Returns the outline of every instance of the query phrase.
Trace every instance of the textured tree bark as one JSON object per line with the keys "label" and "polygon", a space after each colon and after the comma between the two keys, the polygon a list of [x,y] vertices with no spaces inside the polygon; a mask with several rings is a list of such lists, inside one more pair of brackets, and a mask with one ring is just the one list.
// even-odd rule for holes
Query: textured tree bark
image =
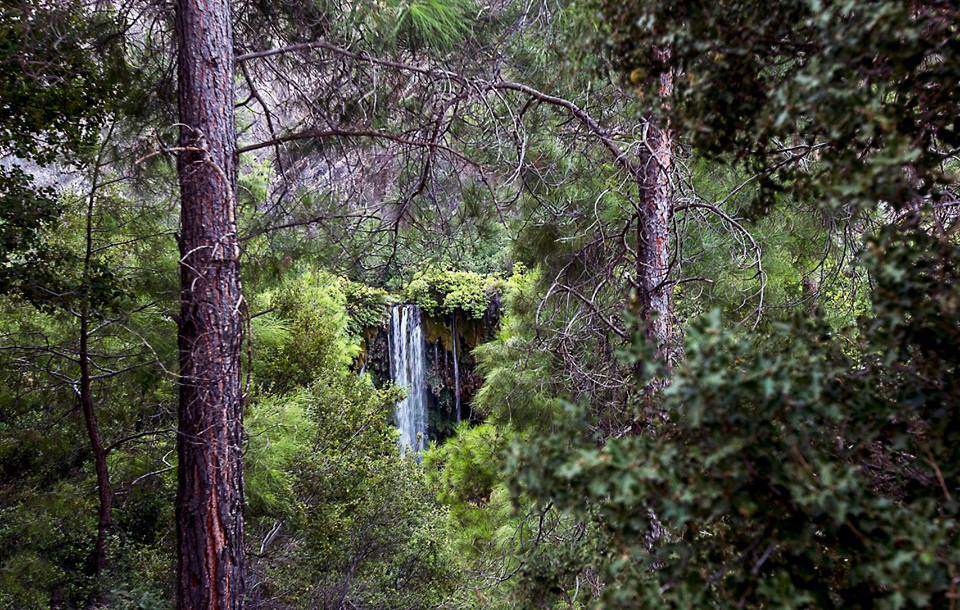
{"label": "textured tree bark", "polygon": [[[673,358],[673,311],[672,288],[668,283],[670,267],[669,243],[674,191],[670,176],[673,164],[673,138],[669,123],[660,123],[656,117],[650,114],[646,141],[648,153],[645,164],[639,168],[640,194],[640,209],[637,232],[638,247],[636,268],[639,317],[646,325],[646,334],[656,348],[657,355],[669,365]],[[668,68],[659,75],[659,95],[662,105],[667,106],[673,94],[673,76]],[[664,66],[668,66],[669,50],[658,50],[656,53]]]}
{"label": "textured tree bark", "polygon": [[176,512],[178,539],[177,605],[180,610],[239,609],[243,606],[244,587],[241,350],[241,312],[243,305],[239,272],[239,255],[235,211],[234,63],[230,0],[177,0],[176,27],[178,50],[178,96],[180,123],[180,151],[178,162],[181,196],[181,305],[179,323],[180,394],[178,440],[178,486]]}

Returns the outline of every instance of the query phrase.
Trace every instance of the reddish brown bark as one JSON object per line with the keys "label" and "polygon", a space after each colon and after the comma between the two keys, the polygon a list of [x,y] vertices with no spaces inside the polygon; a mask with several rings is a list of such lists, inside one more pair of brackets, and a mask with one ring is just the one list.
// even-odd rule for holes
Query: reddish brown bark
{"label": "reddish brown bark", "polygon": [[[674,192],[670,176],[673,164],[673,136],[667,119],[650,114],[648,120],[646,144],[649,152],[644,166],[639,169],[641,201],[637,232],[638,249],[636,267],[639,316],[646,325],[646,334],[655,346],[659,357],[669,363],[673,355],[673,310],[672,287],[669,283],[670,259],[669,244]],[[664,109],[668,106],[673,93],[673,77],[668,68],[659,76],[659,96]],[[670,51],[660,50],[657,54],[663,65],[667,65]]]}
{"label": "reddish brown bark", "polygon": [[243,305],[239,272],[239,255],[235,211],[234,61],[230,0],[178,0],[176,22],[178,49],[178,95],[180,122],[180,155],[178,161],[181,195],[181,301],[178,342],[181,373],[178,440],[178,487],[176,513],[178,537],[178,569],[177,604],[180,610],[242,609],[244,588],[241,354],[241,312]]}

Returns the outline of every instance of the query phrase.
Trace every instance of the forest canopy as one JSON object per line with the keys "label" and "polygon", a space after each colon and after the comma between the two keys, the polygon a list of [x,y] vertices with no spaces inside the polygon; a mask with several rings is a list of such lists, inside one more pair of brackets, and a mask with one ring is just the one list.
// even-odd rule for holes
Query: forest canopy
{"label": "forest canopy", "polygon": [[954,609],[960,602],[960,8],[953,0],[208,0],[10,1],[0,13],[0,610],[340,610],[638,608]]}

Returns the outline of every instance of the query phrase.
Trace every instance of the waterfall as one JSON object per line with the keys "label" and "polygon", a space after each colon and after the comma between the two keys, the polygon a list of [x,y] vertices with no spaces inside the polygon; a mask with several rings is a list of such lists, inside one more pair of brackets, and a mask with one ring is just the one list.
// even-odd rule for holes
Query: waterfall
{"label": "waterfall", "polygon": [[407,396],[398,403],[395,414],[396,423],[401,432],[400,443],[401,455],[409,449],[419,452],[426,448],[427,440],[427,412],[425,344],[420,309],[415,305],[394,305],[390,311],[389,348],[391,377],[394,383],[407,389]]}
{"label": "waterfall", "polygon": [[451,315],[452,321],[452,345],[453,359],[454,381],[455,405],[456,420],[459,424],[461,420],[461,402],[460,389],[458,355],[458,334],[456,313]]}

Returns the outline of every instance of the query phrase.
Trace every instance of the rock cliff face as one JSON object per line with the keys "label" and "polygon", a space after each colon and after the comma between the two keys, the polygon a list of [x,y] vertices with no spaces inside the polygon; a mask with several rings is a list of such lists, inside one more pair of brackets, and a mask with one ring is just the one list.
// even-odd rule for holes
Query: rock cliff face
{"label": "rock cliff face", "polygon": [[[437,318],[422,312],[425,363],[426,367],[426,397],[428,416],[428,434],[431,441],[441,441],[451,435],[458,421],[478,421],[480,417],[473,412],[472,399],[484,381],[476,370],[473,348],[493,337],[500,319],[500,299],[493,299],[481,319],[475,319],[460,311]],[[365,333],[366,349],[365,367],[372,375],[379,386],[391,381],[391,371],[388,324],[382,326],[368,328]]]}

